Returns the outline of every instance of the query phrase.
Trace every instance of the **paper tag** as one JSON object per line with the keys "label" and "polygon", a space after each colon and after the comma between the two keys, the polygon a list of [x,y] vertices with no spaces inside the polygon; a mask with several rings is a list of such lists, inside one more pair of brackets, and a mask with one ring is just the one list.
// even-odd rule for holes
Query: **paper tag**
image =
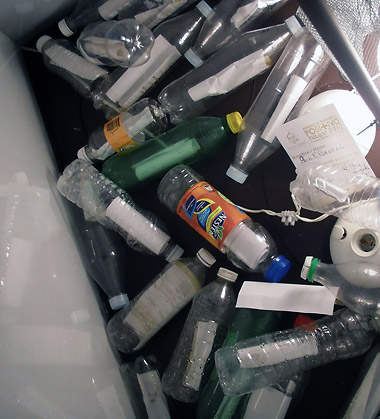
{"label": "paper tag", "polygon": [[332,103],[311,113],[295,119],[277,127],[275,131],[275,134],[297,168],[301,166],[305,167],[309,164],[320,163],[335,168],[341,168],[354,173],[364,174],[370,176],[375,176],[372,170],[343,121],[337,109]]}
{"label": "paper tag", "polygon": [[305,313],[315,313],[328,315],[332,315],[338,288],[327,288],[323,286],[313,285],[305,285],[278,283],[272,283],[249,281],[245,281],[242,286],[239,293],[236,305],[237,308],[248,308],[266,310],[283,311]]}

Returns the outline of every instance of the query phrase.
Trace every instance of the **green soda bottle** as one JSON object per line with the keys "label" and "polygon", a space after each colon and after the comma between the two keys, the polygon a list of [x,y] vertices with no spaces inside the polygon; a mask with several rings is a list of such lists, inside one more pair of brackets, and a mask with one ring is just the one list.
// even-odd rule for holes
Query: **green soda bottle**
{"label": "green soda bottle", "polygon": [[136,189],[149,181],[162,175],[171,168],[179,164],[192,164],[212,155],[221,149],[230,135],[238,133],[241,127],[242,117],[239,112],[233,112],[222,118],[214,117],[199,117],[185,122],[164,133],[149,140],[130,153],[114,155],[103,163],[102,171],[104,175],[126,191]]}
{"label": "green soda bottle", "polygon": [[[232,345],[239,341],[264,334],[277,329],[280,312],[256,310],[244,308],[237,308],[230,326],[228,334],[222,346],[227,346]],[[238,405],[242,398],[249,397],[249,395],[237,397],[229,397],[225,396],[219,384],[216,368],[215,366],[209,379],[201,394],[197,409],[197,419],[228,419],[233,416]]]}

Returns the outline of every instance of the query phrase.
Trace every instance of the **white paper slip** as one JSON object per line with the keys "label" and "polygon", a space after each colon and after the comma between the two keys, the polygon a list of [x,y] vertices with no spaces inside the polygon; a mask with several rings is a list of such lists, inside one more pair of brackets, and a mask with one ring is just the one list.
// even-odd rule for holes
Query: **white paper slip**
{"label": "white paper slip", "polygon": [[243,284],[239,293],[236,305],[237,308],[248,308],[266,310],[283,311],[331,315],[333,312],[334,305],[338,289],[328,289],[323,286],[308,284],[310,285],[303,285],[279,283],[272,283],[249,281],[245,281]]}
{"label": "white paper slip", "polygon": [[331,167],[345,169],[355,173],[364,174],[370,176],[375,176],[365,157],[362,154],[357,144],[346,126],[335,105],[329,104],[308,114],[276,127],[275,134],[296,167],[303,166],[313,163],[317,163],[324,164]]}

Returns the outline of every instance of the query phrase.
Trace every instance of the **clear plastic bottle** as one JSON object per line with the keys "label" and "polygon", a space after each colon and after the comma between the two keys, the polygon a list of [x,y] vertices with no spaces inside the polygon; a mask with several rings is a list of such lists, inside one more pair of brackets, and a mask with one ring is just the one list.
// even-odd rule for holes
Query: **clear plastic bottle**
{"label": "clear plastic bottle", "polygon": [[295,375],[307,370],[338,360],[347,359],[364,353],[370,348],[375,338],[380,325],[377,318],[358,314],[346,309],[341,309],[331,316],[327,316],[307,325],[257,337],[240,342],[232,346],[220,348],[215,355],[216,366],[223,391],[227,396],[237,396],[290,379]]}
{"label": "clear plastic bottle", "polygon": [[341,168],[335,168],[323,165],[308,163],[306,167],[300,166],[296,169],[297,176],[295,180],[290,183],[290,190],[296,200],[303,208],[332,215],[336,217],[341,218],[349,222],[375,231],[380,232],[379,198],[380,194],[380,179],[361,174],[356,174]]}
{"label": "clear plastic bottle", "polygon": [[[171,122],[177,124],[185,120],[198,115],[206,109],[243,84],[268,70],[276,61],[292,35],[286,23],[246,33],[234,42],[218,51],[201,66],[193,69],[181,77],[173,81],[159,93],[158,98],[164,112],[168,114]],[[295,22],[294,18],[290,18],[288,22]]]}
{"label": "clear plastic bottle", "polygon": [[300,28],[291,39],[270,73],[265,83],[244,118],[245,130],[238,137],[234,160],[227,172],[228,176],[240,183],[244,183],[248,175],[255,167],[282,146],[274,134],[275,129],[284,122],[295,118],[303,105],[309,98],[317,82],[327,67],[330,61],[320,45],[306,28]]}
{"label": "clear plastic bottle", "polygon": [[178,341],[168,365],[163,375],[162,382],[164,392],[180,402],[191,403],[198,401],[201,385],[209,375],[214,364],[214,353],[222,344],[227,334],[227,327],[232,317],[236,301],[234,285],[238,275],[234,272],[224,268],[218,268],[217,279],[204,286],[195,296],[190,310]]}
{"label": "clear plastic bottle", "polygon": [[154,43],[154,36],[150,29],[147,28],[134,19],[125,19],[121,21],[109,21],[93,23],[85,27],[77,39],[76,45],[83,56],[89,61],[97,65],[116,66],[124,67],[139,66],[143,64],[149,59],[151,49]]}
{"label": "clear plastic bottle", "polygon": [[115,314],[108,323],[106,330],[110,343],[120,351],[126,353],[131,353],[140,349],[170,320],[183,308],[188,304],[204,284],[207,269],[215,263],[215,259],[207,250],[202,248],[198,252],[196,257],[183,258],[169,264],[135,297],[131,300],[130,305]]}
{"label": "clear plastic bottle", "polygon": [[[229,346],[252,337],[261,335],[276,330],[279,316],[277,312],[272,311],[256,310],[241,308],[236,309],[225,340],[222,346]],[[240,397],[229,397],[225,396],[220,386],[216,368],[214,367],[209,379],[200,396],[197,409],[197,419],[228,419],[232,418],[238,405],[242,401]]]}
{"label": "clear plastic bottle", "polygon": [[123,364],[120,369],[135,415],[137,419],[170,419],[170,412],[166,397],[163,392],[160,377],[157,366],[157,361],[154,355],[139,356],[134,362],[128,362]]}
{"label": "clear plastic bottle", "polygon": [[126,241],[129,246],[136,249],[143,247],[153,254],[164,256],[168,262],[176,260],[183,254],[183,249],[174,243],[169,236],[163,229],[163,225],[156,216],[140,209],[126,192],[122,190],[96,170],[91,164],[81,159],[77,159],[67,166],[57,182],[57,187],[60,193],[79,207],[83,209],[88,219],[97,221],[107,228],[111,228],[120,234]]}
{"label": "clear plastic bottle", "polygon": [[96,93],[93,98],[95,108],[102,109],[104,103],[112,105],[119,113],[127,109],[144,95],[152,86],[158,82],[193,43],[204,21],[205,17],[212,10],[204,0],[198,3],[194,9],[166,21],[157,26],[154,30],[155,41],[151,51],[150,58],[145,64],[137,67],[132,67],[127,69],[121,68],[115,69],[105,81],[98,86]]}
{"label": "clear plastic bottle", "polygon": [[115,118],[105,124],[103,128],[97,129],[91,133],[86,146],[78,150],[77,157],[91,162],[103,161],[115,153],[126,153],[134,149],[149,139],[156,136],[165,131],[168,125],[168,121],[167,117],[162,111],[158,104],[155,100],[148,98],[144,98],[134,104],[128,111],[124,111]]}
{"label": "clear plastic bottle", "polygon": [[337,264],[325,264],[318,259],[311,256],[306,256],[301,272],[301,278],[313,282],[319,283],[330,289],[339,289],[337,297],[342,303],[350,309],[358,313],[365,315],[380,315],[380,267],[372,263],[368,263],[363,261],[356,261]]}
{"label": "clear plastic bottle", "polygon": [[283,255],[278,255],[276,245],[267,231],[258,223],[253,222],[252,219],[203,179],[199,174],[189,167],[184,165],[178,165],[169,171],[162,179],[158,188],[159,201],[173,212],[175,212],[204,238],[223,253],[235,266],[250,272],[264,272],[264,278],[271,282],[278,282],[283,278],[290,268],[290,263]]}
{"label": "clear plastic bottle", "polygon": [[70,41],[65,39],[53,39],[49,36],[45,35],[37,39],[36,48],[42,53],[45,66],[51,71],[66,81],[81,95],[86,98],[90,98],[91,95],[98,83],[101,83],[108,74],[107,70],[87,61]]}
{"label": "clear plastic bottle", "polygon": [[258,28],[260,24],[288,0],[271,0],[267,1],[247,0],[221,0],[215,7],[212,14],[208,16],[192,48],[185,53],[185,57],[193,66],[197,67],[218,50],[233,42],[245,32]]}
{"label": "clear plastic bottle", "polygon": [[211,117],[199,117],[184,123],[150,140],[131,153],[116,155],[105,161],[102,166],[102,173],[123,189],[129,191],[141,187],[149,181],[162,175],[169,169],[177,164],[182,163],[190,164],[212,156],[224,146],[232,134],[236,134],[240,129],[242,118],[239,112],[234,112],[223,118]]}

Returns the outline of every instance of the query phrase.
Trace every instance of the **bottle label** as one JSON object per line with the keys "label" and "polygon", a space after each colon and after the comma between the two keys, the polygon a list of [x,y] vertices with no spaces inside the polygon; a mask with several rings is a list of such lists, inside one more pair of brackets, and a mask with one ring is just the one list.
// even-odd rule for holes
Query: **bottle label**
{"label": "bottle label", "polygon": [[126,4],[126,0],[108,0],[98,7],[98,12],[101,17],[105,20],[109,20],[114,18],[118,13],[121,8]]}
{"label": "bottle label", "polygon": [[206,182],[199,182],[187,191],[180,201],[177,207],[177,214],[196,230],[200,234],[214,246],[221,250],[224,241],[233,228],[249,217],[219,192]]}
{"label": "bottle label", "polygon": [[119,153],[136,148],[138,144],[130,137],[124,128],[122,124],[122,116],[120,113],[118,116],[111,120],[107,122],[104,126],[104,134],[107,141],[112,148],[118,153]]}
{"label": "bottle label", "polygon": [[163,4],[159,6],[145,11],[135,15],[135,19],[148,28],[152,28],[157,25],[171,15],[177,10],[186,4],[189,0],[177,0],[169,3]]}
{"label": "bottle label", "polygon": [[157,82],[170,67],[181,57],[181,53],[160,34],[155,40],[149,60],[141,66],[128,68],[105,94],[114,102],[118,102],[120,106],[127,108],[137,101],[153,84]]}
{"label": "bottle label", "polygon": [[232,24],[234,24],[238,29],[243,24],[249,19],[252,17],[252,16],[256,11],[258,7],[258,0],[252,1],[245,5],[238,8],[235,13],[231,18],[230,20]]}
{"label": "bottle label", "polygon": [[191,353],[189,357],[187,370],[184,377],[183,382],[184,385],[198,391],[199,389],[203,374],[204,368],[212,349],[218,325],[213,321],[206,322],[197,322],[194,335]]}
{"label": "bottle label", "polygon": [[192,87],[188,90],[188,94],[194,101],[198,101],[206,97],[222,95],[227,93],[238,87],[247,81],[267,70],[271,64],[270,58],[264,55],[264,50],[259,50],[229,65],[214,75],[204,80],[198,84]]}
{"label": "bottle label", "polygon": [[162,274],[139,296],[129,312],[124,319],[124,323],[128,323],[136,332],[141,342],[133,349],[137,350],[141,347],[182,308],[192,299],[195,294],[201,287],[200,283],[191,271],[181,262],[177,261],[166,271]]}

